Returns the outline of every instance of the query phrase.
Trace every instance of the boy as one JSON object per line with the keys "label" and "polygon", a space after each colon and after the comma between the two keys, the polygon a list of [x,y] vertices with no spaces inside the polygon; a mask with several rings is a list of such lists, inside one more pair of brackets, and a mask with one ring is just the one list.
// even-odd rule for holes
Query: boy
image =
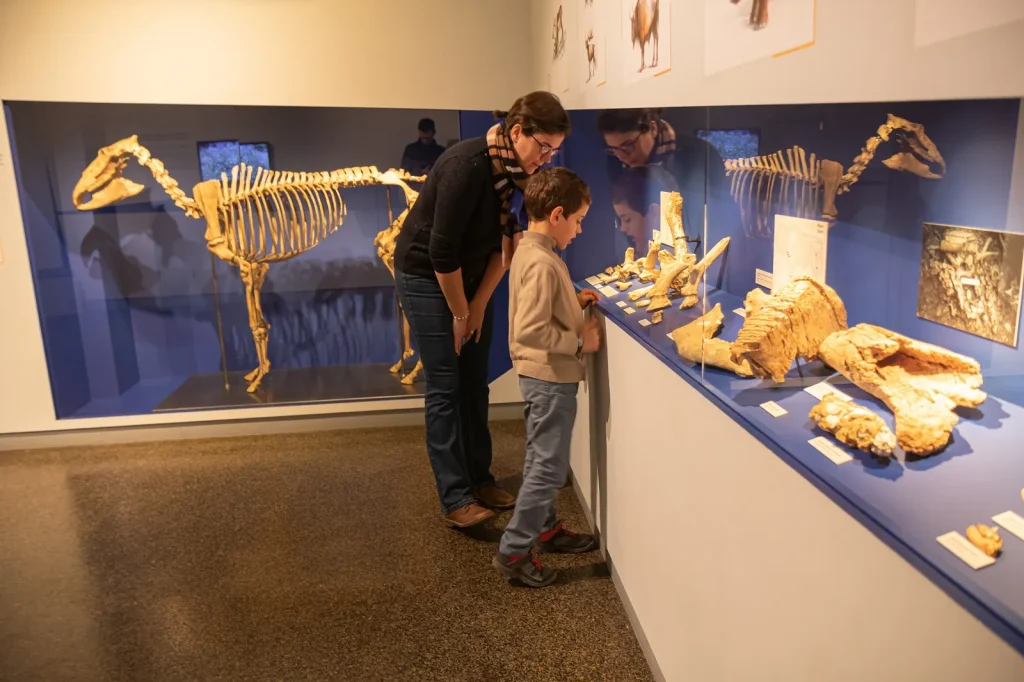
{"label": "boy", "polygon": [[535,588],[549,585],[558,577],[554,570],[541,564],[530,552],[535,544],[542,551],[581,553],[597,548],[594,536],[570,532],[557,519],[553,502],[566,479],[569,466],[571,435],[575,418],[578,385],[585,375],[583,354],[597,351],[601,341],[595,319],[584,320],[583,310],[597,300],[596,293],[588,290],[577,296],[566,266],[554,249],[564,249],[581,230],[581,222],[590,207],[589,188],[577,175],[565,168],[549,168],[534,174],[526,187],[524,203],[530,223],[515,252],[510,269],[509,340],[512,359],[526,404],[526,454],[522,484],[511,520],[504,533],[492,565],[505,576]]}

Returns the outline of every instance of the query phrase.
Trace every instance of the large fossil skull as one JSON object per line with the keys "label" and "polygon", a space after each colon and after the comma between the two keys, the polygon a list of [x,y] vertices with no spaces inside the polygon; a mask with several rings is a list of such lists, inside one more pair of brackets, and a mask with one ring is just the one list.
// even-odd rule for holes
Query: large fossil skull
{"label": "large fossil skull", "polygon": [[889,136],[881,135],[884,140],[893,139],[901,150],[882,162],[892,170],[909,172],[925,179],[941,179],[945,172],[946,164],[937,147],[924,131],[923,125],[889,114],[887,124],[892,130]]}
{"label": "large fossil skull", "polygon": [[[96,157],[83,172],[73,191],[72,197],[75,208],[85,211],[101,208],[138,194],[143,190],[145,186],[120,176],[130,159],[138,148],[137,135],[132,135],[100,149]],[[89,200],[85,201],[86,195],[92,195]]]}

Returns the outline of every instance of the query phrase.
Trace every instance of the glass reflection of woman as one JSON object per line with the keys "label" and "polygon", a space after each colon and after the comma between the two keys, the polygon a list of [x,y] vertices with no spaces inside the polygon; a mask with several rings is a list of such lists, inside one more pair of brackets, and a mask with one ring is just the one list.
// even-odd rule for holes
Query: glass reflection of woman
{"label": "glass reflection of woman", "polygon": [[516,240],[526,226],[521,219],[522,191],[529,176],[551,161],[571,129],[568,115],[555,95],[541,90],[519,98],[507,112],[494,112],[498,120],[485,135],[459,142],[445,150],[436,162],[396,241],[395,276],[399,298],[422,361],[426,384],[425,401],[426,445],[445,521],[456,527],[472,526],[493,516],[493,509],[513,508],[516,499],[497,485],[491,472],[492,446],[488,423],[488,362],[494,312],[491,297],[505,271]]}
{"label": "glass reflection of woman", "polygon": [[604,139],[609,159],[609,178],[613,180],[625,169],[659,164],[674,174],[677,145],[676,133],[670,124],[661,117],[661,109],[619,109],[602,112],[598,117],[597,126]]}

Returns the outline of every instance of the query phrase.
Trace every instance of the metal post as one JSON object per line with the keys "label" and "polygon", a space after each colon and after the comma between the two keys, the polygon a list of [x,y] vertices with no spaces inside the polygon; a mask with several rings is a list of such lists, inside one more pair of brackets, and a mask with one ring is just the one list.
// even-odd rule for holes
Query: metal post
{"label": "metal post", "polygon": [[215,306],[218,334],[220,346],[221,360],[225,391],[229,391],[230,387],[226,365],[226,354],[223,331],[221,314],[219,302],[219,292],[218,281],[216,271],[216,257],[211,253],[210,255],[213,287],[215,300]]}

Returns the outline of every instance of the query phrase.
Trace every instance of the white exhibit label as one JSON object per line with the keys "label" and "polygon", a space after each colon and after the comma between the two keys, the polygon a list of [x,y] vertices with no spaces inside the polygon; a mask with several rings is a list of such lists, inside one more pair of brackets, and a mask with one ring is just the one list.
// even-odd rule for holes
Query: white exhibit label
{"label": "white exhibit label", "polygon": [[616,305],[621,308],[626,308],[628,304],[624,301],[619,301],[615,303],[617,304]]}
{"label": "white exhibit label", "polygon": [[646,327],[651,325],[650,321],[646,319],[641,319],[639,323],[641,327]]}
{"label": "white exhibit label", "polygon": [[809,386],[804,389],[804,391],[821,400],[828,394],[832,394],[841,399],[847,401],[853,400],[851,397],[827,382],[820,382],[820,383]]}
{"label": "white exhibit label", "polygon": [[1008,531],[1022,540],[1024,540],[1024,518],[1012,511],[1008,511],[991,517],[999,526]]}
{"label": "white exhibit label", "polygon": [[966,277],[961,277],[961,284],[968,286],[977,287],[981,285],[980,280],[976,278]]}
{"label": "white exhibit label", "polygon": [[770,290],[773,288],[773,274],[760,269],[755,269],[755,281],[757,285],[764,287]]}
{"label": "white exhibit label", "polygon": [[601,282],[599,277],[595,275],[588,278],[585,281],[589,284],[596,287],[600,286]]}
{"label": "white exhibit label", "polygon": [[777,403],[774,401],[766,401],[759,406],[774,417],[780,417],[789,413]]}
{"label": "white exhibit label", "polygon": [[619,292],[615,288],[607,286],[603,286],[598,290],[607,297],[611,297],[616,296]]}
{"label": "white exhibit label", "polygon": [[741,308],[736,308],[733,312],[739,316],[745,318],[745,310]]}
{"label": "white exhibit label", "polygon": [[936,538],[938,542],[973,569],[977,570],[995,563],[995,559],[989,556],[976,547],[964,536],[958,532],[952,531]]}
{"label": "white exhibit label", "polygon": [[636,312],[637,311],[633,308],[631,307],[627,307],[623,310],[628,314],[632,314]]}
{"label": "white exhibit label", "polygon": [[794,278],[800,276],[809,276],[821,282],[826,282],[828,222],[799,218],[776,214],[774,225],[773,283],[776,288],[781,288]]}
{"label": "white exhibit label", "polygon": [[808,441],[809,444],[834,463],[838,465],[844,464],[853,460],[852,456],[834,443],[823,436],[819,436]]}

